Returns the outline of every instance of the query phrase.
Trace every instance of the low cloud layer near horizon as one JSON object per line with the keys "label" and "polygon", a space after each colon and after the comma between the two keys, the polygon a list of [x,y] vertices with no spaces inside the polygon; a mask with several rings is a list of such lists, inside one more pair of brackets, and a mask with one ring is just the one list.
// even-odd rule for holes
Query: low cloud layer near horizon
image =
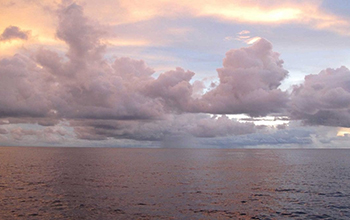
{"label": "low cloud layer near horizon", "polygon": [[[156,76],[155,71],[142,60],[136,60],[129,57],[106,58],[107,45],[103,41],[108,34],[108,28],[85,16],[82,6],[75,3],[60,6],[56,13],[58,20],[56,37],[68,47],[64,53],[44,45],[34,49],[0,59],[0,145],[52,145],[75,146],[99,145],[104,146],[163,146],[167,144],[173,148],[177,142],[179,147],[204,146],[216,147],[273,146],[330,146],[347,141],[347,137],[336,137],[338,127],[350,128],[350,70],[344,66],[334,69],[322,70],[319,74],[306,76],[303,83],[292,86],[289,92],[280,88],[282,81],[288,77],[288,72],[283,66],[283,61],[268,40],[262,38],[249,46],[227,51],[222,67],[217,68],[217,79],[210,82],[203,80],[194,80],[196,73],[180,67],[166,71]],[[1,41],[26,40],[31,36],[31,32],[16,26],[8,26],[0,36]],[[281,125],[258,125],[253,123],[253,118],[266,116],[281,117],[285,118],[286,123]],[[239,119],[233,116],[243,114],[252,117],[252,121]]]}

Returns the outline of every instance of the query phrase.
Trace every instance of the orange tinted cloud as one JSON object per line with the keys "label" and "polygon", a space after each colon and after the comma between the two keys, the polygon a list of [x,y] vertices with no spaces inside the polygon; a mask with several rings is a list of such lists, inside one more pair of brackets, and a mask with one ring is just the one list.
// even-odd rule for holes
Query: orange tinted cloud
{"label": "orange tinted cloud", "polygon": [[[99,1],[77,0],[78,4],[82,4],[87,15],[96,19],[104,23],[112,24],[129,23],[151,19],[157,17],[179,17],[188,16],[192,17],[211,16],[220,19],[233,22],[277,24],[292,22],[306,23],[316,28],[325,29],[335,25],[340,26],[348,25],[349,22],[339,17],[324,12],[319,10],[320,0],[311,0],[306,2],[284,1],[283,2],[275,0],[268,1],[236,0],[204,0],[200,1],[188,0],[179,0],[175,2],[171,0],[151,0],[147,1],[137,0],[103,0]],[[40,28],[43,32],[53,30],[52,25],[56,22],[54,16],[49,16],[55,9],[59,5],[50,1],[41,1],[37,4],[20,0],[13,3],[9,0],[4,0],[0,6],[1,10],[0,19],[0,30],[10,25],[16,25],[23,28],[27,28],[35,26]]]}
{"label": "orange tinted cloud", "polygon": [[183,0],[179,0],[175,2],[170,0],[151,0],[147,1],[135,0],[121,0],[117,2],[110,0],[103,0],[101,6],[86,4],[87,13],[93,15],[102,15],[102,19],[112,24],[129,23],[147,20],[158,17],[211,17],[228,22],[260,24],[274,24],[297,23],[308,25],[316,29],[324,29],[334,31],[340,34],[350,34],[349,27],[349,21],[336,15],[329,14],[319,9],[319,5],[323,2],[319,0],[311,0],[306,2],[284,1],[265,1],[237,0],[233,1],[223,0],[205,0],[199,1]]}
{"label": "orange tinted cloud", "polygon": [[[238,23],[272,25],[281,25],[289,23],[301,24],[316,29],[327,30],[335,32],[342,35],[350,35],[350,26],[349,21],[341,17],[327,13],[319,9],[321,2],[320,0],[300,1],[283,1],[271,0],[267,1],[237,0],[204,0],[200,1],[186,0],[180,0],[176,1],[168,0],[151,0],[147,1],[135,0],[103,0],[99,1],[81,0],[77,0],[77,3],[83,5],[84,9],[86,15],[106,25],[111,25],[131,23],[164,17],[180,18],[209,17],[225,22]],[[0,4],[0,33],[10,26],[16,26],[24,30],[30,30],[35,41],[31,40],[25,43],[27,45],[40,42],[41,43],[59,46],[63,44],[56,37],[56,28],[57,22],[56,11],[60,4],[48,0],[34,1],[17,0],[15,1],[9,0],[3,0]],[[108,36],[108,41],[117,45],[144,46],[157,44],[168,41],[165,39],[158,39],[151,41],[142,37],[148,33],[140,33],[139,38],[130,40],[125,36],[121,39]],[[18,43],[0,45],[5,52],[13,51]],[[175,35],[187,34],[187,30],[173,29]]]}

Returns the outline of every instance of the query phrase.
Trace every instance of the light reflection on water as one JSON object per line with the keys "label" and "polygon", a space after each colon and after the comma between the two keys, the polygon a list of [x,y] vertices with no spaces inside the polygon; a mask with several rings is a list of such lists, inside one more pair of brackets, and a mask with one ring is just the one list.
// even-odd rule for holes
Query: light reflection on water
{"label": "light reflection on water", "polygon": [[162,219],[204,219],[247,218],[274,219],[289,218],[304,219],[331,218],[350,218],[350,190],[349,186],[350,150],[297,150],[191,149],[128,149],[106,148],[10,148],[0,148],[0,219],[147,219],[151,218]]}

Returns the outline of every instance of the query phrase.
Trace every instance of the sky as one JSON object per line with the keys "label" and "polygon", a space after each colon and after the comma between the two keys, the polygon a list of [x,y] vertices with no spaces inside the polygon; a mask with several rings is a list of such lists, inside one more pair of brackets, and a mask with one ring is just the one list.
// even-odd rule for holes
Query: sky
{"label": "sky", "polygon": [[350,2],[346,0],[283,0],[219,0],[187,1],[151,0],[147,1],[131,0],[64,0],[60,1],[34,0],[1,0],[0,5],[0,146],[64,146],[179,148],[187,147],[196,148],[348,148],[350,140]]}

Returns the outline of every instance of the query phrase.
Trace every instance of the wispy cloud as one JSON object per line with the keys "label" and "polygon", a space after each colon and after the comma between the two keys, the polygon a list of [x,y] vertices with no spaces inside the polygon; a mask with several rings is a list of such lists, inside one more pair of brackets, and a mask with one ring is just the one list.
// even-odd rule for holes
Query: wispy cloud
{"label": "wispy cloud", "polygon": [[251,34],[251,32],[247,30],[243,30],[238,33],[237,34],[235,37],[230,37],[232,36],[225,37],[225,40],[228,41],[233,40],[242,41],[249,45],[250,44],[252,44],[260,40],[262,38],[257,36],[252,37]]}

